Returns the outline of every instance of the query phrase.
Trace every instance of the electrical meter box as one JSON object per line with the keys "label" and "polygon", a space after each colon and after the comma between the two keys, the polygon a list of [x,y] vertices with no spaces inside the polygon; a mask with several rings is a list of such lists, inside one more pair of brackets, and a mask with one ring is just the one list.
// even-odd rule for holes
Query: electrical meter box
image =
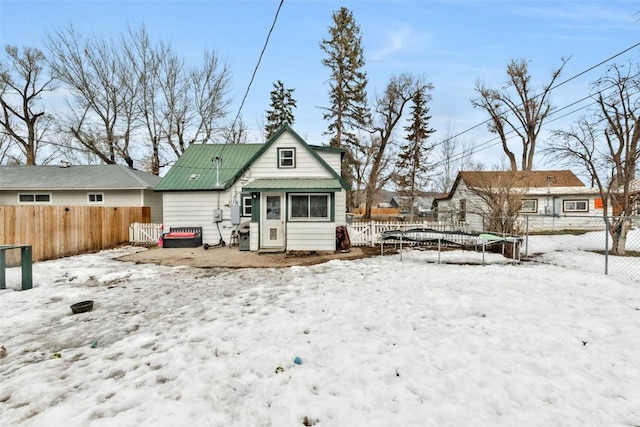
{"label": "electrical meter box", "polygon": [[213,216],[215,224],[222,221],[222,209],[214,209]]}
{"label": "electrical meter box", "polygon": [[236,225],[240,224],[240,206],[238,205],[232,205],[230,208],[231,223],[232,225]]}

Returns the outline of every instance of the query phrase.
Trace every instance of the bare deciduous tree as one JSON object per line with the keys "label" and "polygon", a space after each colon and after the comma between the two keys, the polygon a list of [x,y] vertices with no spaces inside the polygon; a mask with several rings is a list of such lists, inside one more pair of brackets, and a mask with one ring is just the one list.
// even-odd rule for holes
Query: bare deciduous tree
{"label": "bare deciduous tree", "polygon": [[[378,96],[375,102],[375,117],[372,130],[371,145],[365,149],[370,150],[371,164],[368,173],[368,180],[365,195],[365,218],[370,218],[374,197],[384,186],[394,178],[395,160],[390,158],[389,151],[395,143],[395,128],[404,116],[404,109],[413,98],[416,92],[421,91],[426,94],[434,87],[429,83],[425,82],[422,78],[415,78],[407,73],[391,78],[382,96]],[[431,95],[425,95],[427,99]]]}
{"label": "bare deciduous tree", "polygon": [[223,126],[221,130],[221,135],[223,142],[228,143],[236,144],[247,143],[248,139],[248,127],[244,122],[241,116],[239,116],[236,121]]}
{"label": "bare deciduous tree", "polygon": [[449,127],[446,134],[441,141],[435,144],[435,150],[434,154],[436,158],[435,171],[433,180],[436,192],[445,193],[450,191],[457,175],[458,171],[464,171],[478,169],[473,160],[474,148],[469,141],[460,142],[453,129]]}
{"label": "bare deciduous tree", "polygon": [[132,95],[121,89],[136,77],[133,73],[126,75],[123,55],[117,43],[94,38],[86,40],[70,25],[67,29],[59,29],[49,35],[46,44],[50,52],[49,61],[55,77],[64,83],[72,91],[69,100],[71,113],[67,119],[66,130],[71,133],[83,149],[99,157],[102,162],[113,165],[120,159],[124,160],[129,166],[133,166],[128,144],[122,137],[131,123],[126,123],[125,110],[127,99]]}
{"label": "bare deciduous tree", "polygon": [[638,65],[626,67],[614,64],[605,76],[598,80],[594,85],[597,109],[593,117],[581,117],[570,130],[555,131],[553,141],[545,148],[545,153],[557,161],[574,166],[579,164],[598,189],[603,203],[603,213],[607,221],[612,241],[612,254],[624,255],[625,251],[627,234],[631,226],[631,218],[638,206],[638,188],[633,188],[639,156],[640,124],[640,79]]}
{"label": "bare deciduous tree", "polygon": [[[501,90],[492,89],[477,81],[475,89],[479,96],[471,101],[473,106],[485,110],[489,115],[489,130],[498,135],[501,141],[503,150],[509,160],[511,170],[518,171],[518,165],[515,152],[508,144],[508,134],[515,133],[520,140],[522,149],[520,166],[521,170],[532,170],[537,141],[544,122],[553,110],[549,98],[551,90],[568,60],[563,58],[561,66],[552,71],[550,81],[542,87],[541,93],[536,94],[533,90],[527,62],[523,59],[513,60],[507,66],[508,81]],[[516,92],[510,95],[510,90]]]}
{"label": "bare deciduous tree", "polygon": [[523,171],[477,171],[473,172],[464,172],[475,177],[475,185],[468,190],[477,196],[475,203],[467,207],[470,211],[482,216],[485,230],[497,233],[508,234],[519,233],[517,220],[522,207],[522,199],[527,187],[528,171]]}
{"label": "bare deciduous tree", "polygon": [[7,147],[2,151],[7,155],[12,144],[16,145],[22,155],[17,161],[23,160],[26,165],[36,165],[39,148],[43,143],[43,132],[47,130],[50,118],[46,116],[43,106],[39,102],[43,94],[54,90],[53,79],[45,72],[46,60],[44,55],[40,50],[33,48],[22,48],[22,54],[16,46],[5,46],[7,61],[0,64],[0,129],[8,138],[6,142]]}
{"label": "bare deciduous tree", "polygon": [[91,153],[106,163],[116,163],[121,159],[132,168],[135,158],[141,159],[146,170],[158,175],[161,168],[183,154],[189,144],[207,142],[217,133],[222,133],[223,127],[217,122],[225,117],[229,102],[227,98],[230,81],[229,71],[226,65],[220,64],[215,54],[205,51],[201,65],[188,68],[170,45],[162,42],[153,43],[144,27],[131,29],[117,40],[107,41],[95,38],[84,39],[71,27],[53,32],[47,39],[47,45],[51,53],[51,64],[57,75],[71,90],[70,105],[72,113],[67,119],[65,127],[82,149]]}

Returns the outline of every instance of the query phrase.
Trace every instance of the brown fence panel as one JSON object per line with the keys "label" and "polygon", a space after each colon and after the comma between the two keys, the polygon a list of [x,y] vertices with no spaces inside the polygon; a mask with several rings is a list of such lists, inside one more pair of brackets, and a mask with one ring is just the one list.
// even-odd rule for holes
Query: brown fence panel
{"label": "brown fence panel", "polygon": [[[399,213],[399,208],[390,207],[386,208],[382,208],[372,207],[371,210],[371,216],[384,215],[388,215],[397,216]],[[354,208],[351,213],[358,215],[364,215],[366,208]]]}
{"label": "brown fence panel", "polygon": [[130,207],[38,206],[0,206],[0,244],[27,244],[32,245],[33,257],[34,261],[39,261],[92,252],[116,247],[129,241],[129,225],[136,222],[150,222],[150,207]]}

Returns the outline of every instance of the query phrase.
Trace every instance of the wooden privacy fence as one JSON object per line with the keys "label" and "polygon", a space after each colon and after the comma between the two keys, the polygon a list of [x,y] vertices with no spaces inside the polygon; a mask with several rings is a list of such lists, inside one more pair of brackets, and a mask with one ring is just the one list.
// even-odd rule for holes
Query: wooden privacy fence
{"label": "wooden privacy fence", "polygon": [[20,244],[33,245],[33,261],[40,261],[85,253],[89,253],[111,248],[129,242],[129,227],[133,222],[150,222],[150,207],[108,207],[64,206],[0,206],[0,243],[5,245]]}
{"label": "wooden privacy fence", "polygon": [[456,231],[469,232],[468,224],[456,222],[434,222],[428,221],[410,222],[381,222],[372,221],[368,222],[361,222],[349,224],[348,228],[350,240],[352,246],[372,246],[382,243],[381,237],[383,232],[397,230],[405,231],[410,229],[419,228],[428,228],[439,232]]}

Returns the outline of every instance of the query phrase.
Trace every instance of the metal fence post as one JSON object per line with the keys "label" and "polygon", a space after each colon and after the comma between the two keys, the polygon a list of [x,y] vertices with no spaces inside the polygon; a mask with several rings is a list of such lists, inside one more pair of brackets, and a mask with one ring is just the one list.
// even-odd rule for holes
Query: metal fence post
{"label": "metal fence post", "polygon": [[525,228],[525,257],[528,257],[528,247],[529,227],[529,215],[526,215]]}
{"label": "metal fence post", "polygon": [[608,268],[609,246],[609,217],[605,215],[605,268],[605,272],[604,270],[605,275],[608,275]]}

